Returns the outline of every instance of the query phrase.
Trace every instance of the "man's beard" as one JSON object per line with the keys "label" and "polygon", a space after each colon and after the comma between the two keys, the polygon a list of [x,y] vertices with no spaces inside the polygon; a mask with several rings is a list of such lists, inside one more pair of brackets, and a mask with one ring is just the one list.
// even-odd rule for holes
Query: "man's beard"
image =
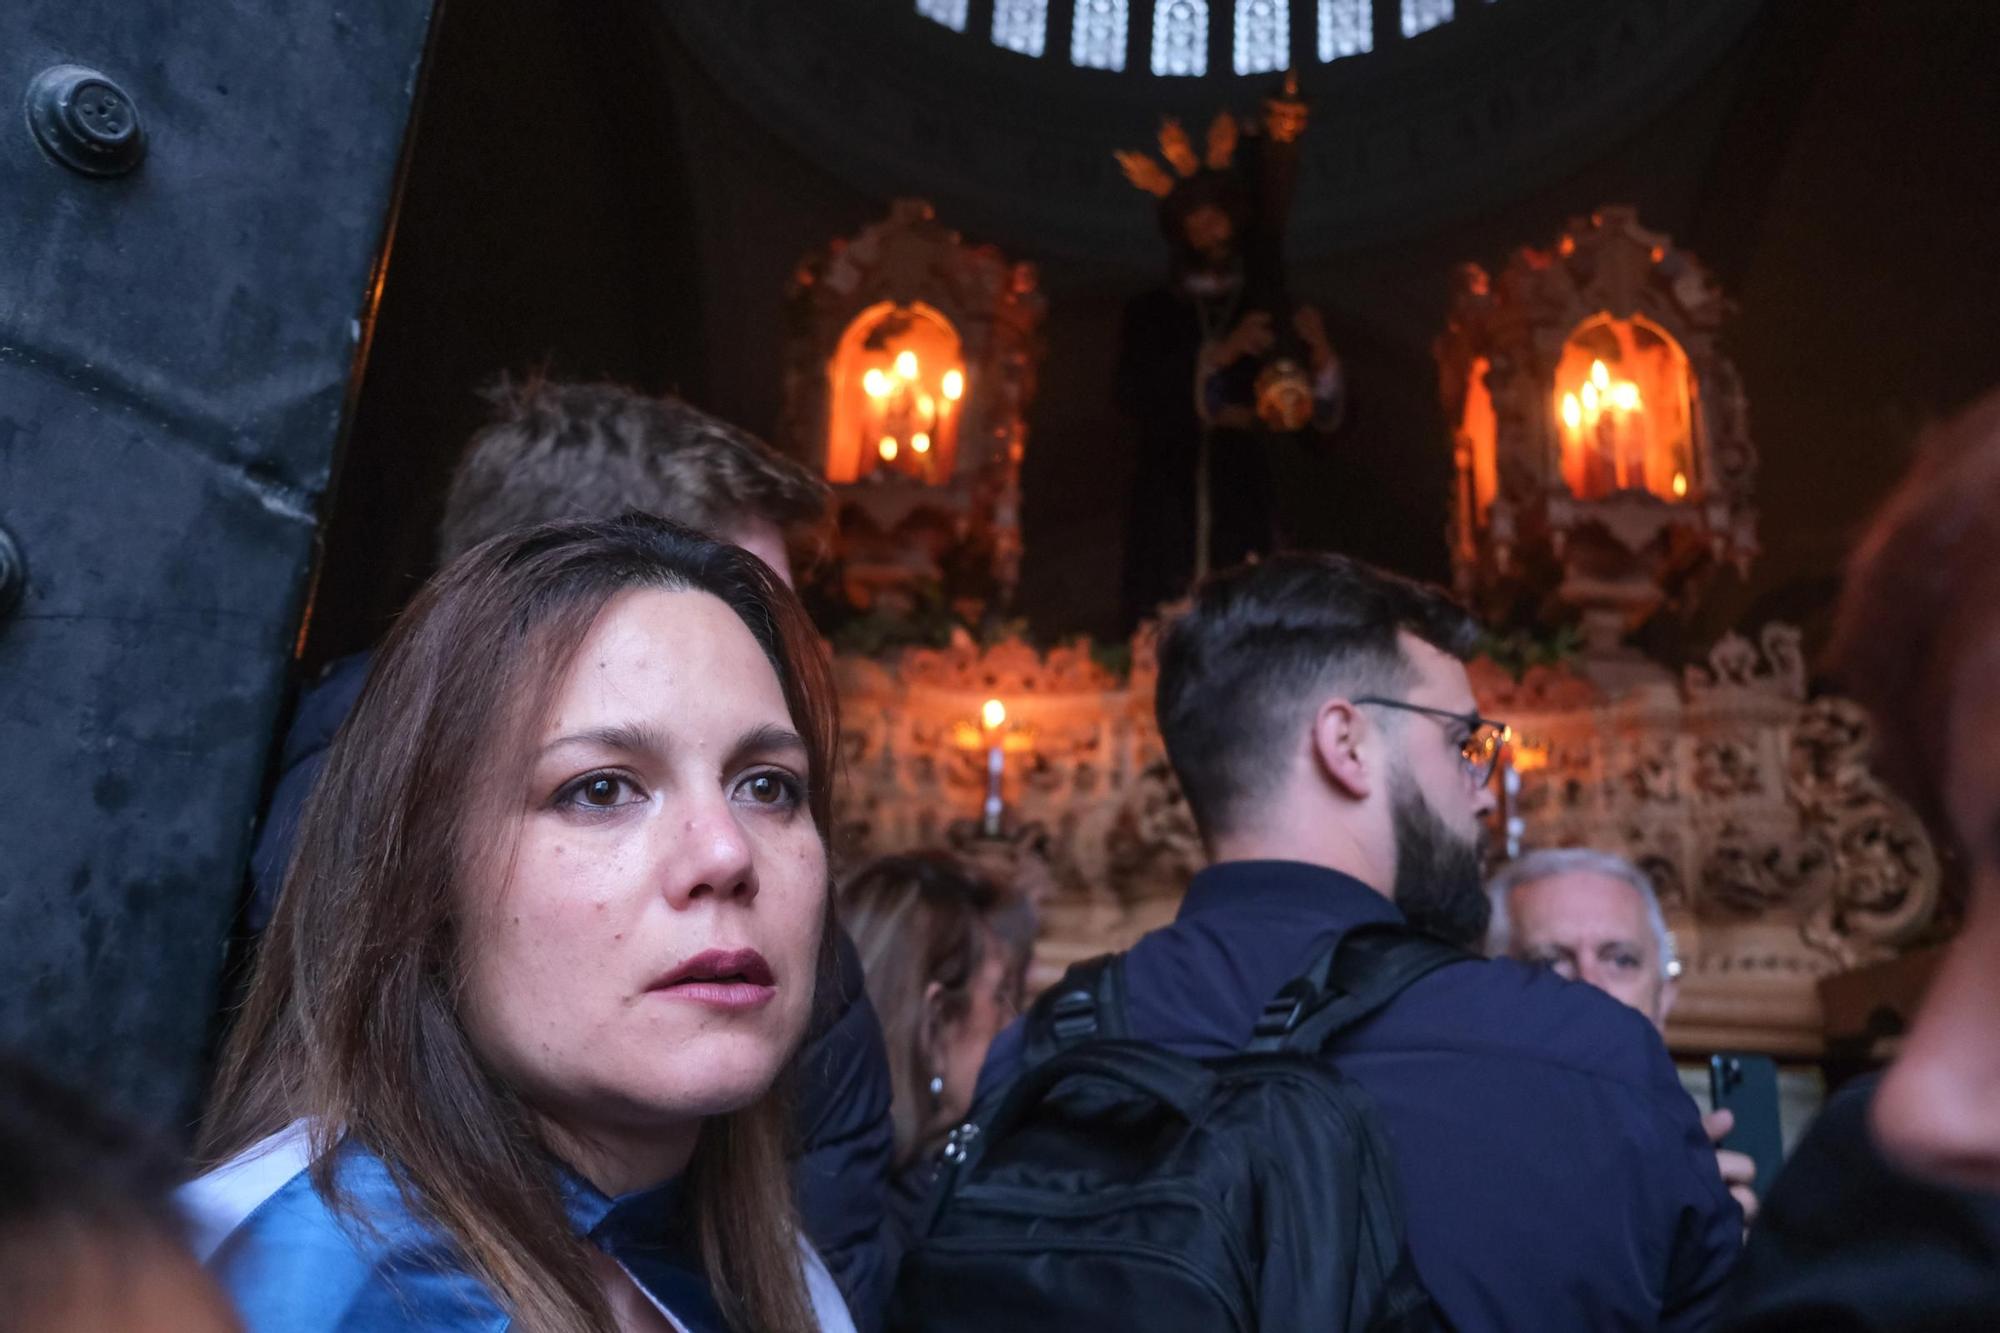
{"label": "man's beard", "polygon": [[1464,948],[1478,951],[1485,941],[1491,906],[1483,887],[1478,837],[1464,838],[1453,833],[1431,807],[1406,771],[1397,774],[1392,787],[1392,818],[1397,851],[1397,871],[1392,897],[1412,927]]}

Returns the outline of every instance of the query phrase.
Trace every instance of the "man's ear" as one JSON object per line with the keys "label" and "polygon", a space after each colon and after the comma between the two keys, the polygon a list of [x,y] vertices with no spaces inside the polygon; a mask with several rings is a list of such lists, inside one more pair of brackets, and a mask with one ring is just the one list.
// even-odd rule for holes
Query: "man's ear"
{"label": "man's ear", "polygon": [[1357,801],[1366,800],[1373,792],[1379,780],[1372,757],[1364,752],[1363,742],[1368,732],[1368,724],[1354,704],[1344,698],[1331,698],[1322,703],[1315,715],[1312,733],[1314,757],[1322,773],[1340,792]]}
{"label": "man's ear", "polygon": [[1678,980],[1670,978],[1662,982],[1658,1006],[1660,1023],[1663,1027],[1678,998]]}

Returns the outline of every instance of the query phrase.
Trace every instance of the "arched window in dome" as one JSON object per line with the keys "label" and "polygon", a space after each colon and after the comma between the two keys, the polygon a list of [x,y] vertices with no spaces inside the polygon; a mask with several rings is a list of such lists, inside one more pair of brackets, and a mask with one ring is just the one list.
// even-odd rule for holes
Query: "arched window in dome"
{"label": "arched window in dome", "polygon": [[1127,0],[1076,0],[1072,32],[1071,55],[1073,64],[1080,67],[1119,71],[1124,70],[1128,27]]}
{"label": "arched window in dome", "polygon": [[916,9],[919,15],[932,20],[959,32],[964,32],[967,24],[968,0],[916,0]]}
{"label": "arched window in dome", "polygon": [[1373,21],[1371,0],[1318,0],[1318,21],[1317,44],[1319,58],[1323,63],[1372,51]]}
{"label": "arched window in dome", "polygon": [[1401,0],[1401,30],[1404,38],[1411,38],[1449,21],[1454,17],[1454,0]]}
{"label": "arched window in dome", "polygon": [[1289,0],[1236,0],[1235,9],[1233,66],[1236,74],[1243,75],[1284,70],[1290,63]]}
{"label": "arched window in dome", "polygon": [[996,0],[993,13],[991,40],[998,46],[1030,57],[1040,57],[1045,50],[1048,0]]}
{"label": "arched window in dome", "polygon": [[1204,0],[1157,0],[1154,11],[1154,25],[1151,69],[1156,76],[1201,76],[1207,73],[1208,7]]}

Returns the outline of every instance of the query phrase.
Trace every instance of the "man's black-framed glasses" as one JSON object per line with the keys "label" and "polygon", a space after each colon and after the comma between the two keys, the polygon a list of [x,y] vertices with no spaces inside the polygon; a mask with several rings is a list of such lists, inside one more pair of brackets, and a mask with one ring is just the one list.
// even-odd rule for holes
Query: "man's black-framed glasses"
{"label": "man's black-framed glasses", "polygon": [[1351,703],[1380,706],[1430,717],[1452,728],[1462,728],[1464,733],[1458,749],[1468,777],[1482,788],[1490,781],[1506,743],[1511,737],[1511,727],[1506,723],[1482,717],[1475,713],[1459,713],[1381,697],[1366,696],[1353,699]]}

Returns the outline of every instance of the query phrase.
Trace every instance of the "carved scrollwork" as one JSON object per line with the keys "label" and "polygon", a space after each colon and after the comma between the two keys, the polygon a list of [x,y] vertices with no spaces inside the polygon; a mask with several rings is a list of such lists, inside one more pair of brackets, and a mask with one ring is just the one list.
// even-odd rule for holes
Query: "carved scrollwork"
{"label": "carved scrollwork", "polygon": [[960,630],[945,649],[913,649],[905,651],[898,673],[903,684],[1005,696],[1074,694],[1118,690],[1123,683],[1093,658],[1086,638],[1059,645],[1042,654],[1016,636],[984,648]]}
{"label": "carved scrollwork", "polygon": [[1138,773],[1110,826],[1106,850],[1106,865],[1112,888],[1123,901],[1177,894],[1206,860],[1193,818],[1164,753],[1156,752]]}
{"label": "carved scrollwork", "polygon": [[1873,731],[1864,711],[1849,701],[1831,698],[1814,701],[1803,710],[1793,736],[1790,766],[1790,793],[1807,826],[1831,851],[1836,870],[1832,890],[1804,924],[1804,938],[1848,967],[1887,956],[1916,936],[1931,920],[1938,901],[1940,870],[1934,849],[1914,812],[1893,796],[1866,766]]}
{"label": "carved scrollwork", "polygon": [[1807,695],[1807,675],[1800,632],[1796,627],[1775,623],[1764,626],[1757,647],[1741,635],[1729,633],[1710,651],[1707,667],[1689,666],[1684,675],[1685,690],[1691,701],[1701,701],[1732,690],[1765,694],[1800,703]]}
{"label": "carved scrollwork", "polygon": [[1732,821],[1724,825],[1712,842],[1700,868],[1700,908],[1711,913],[1755,917],[1794,907],[1823,889],[1833,860],[1819,838],[1768,837]]}

